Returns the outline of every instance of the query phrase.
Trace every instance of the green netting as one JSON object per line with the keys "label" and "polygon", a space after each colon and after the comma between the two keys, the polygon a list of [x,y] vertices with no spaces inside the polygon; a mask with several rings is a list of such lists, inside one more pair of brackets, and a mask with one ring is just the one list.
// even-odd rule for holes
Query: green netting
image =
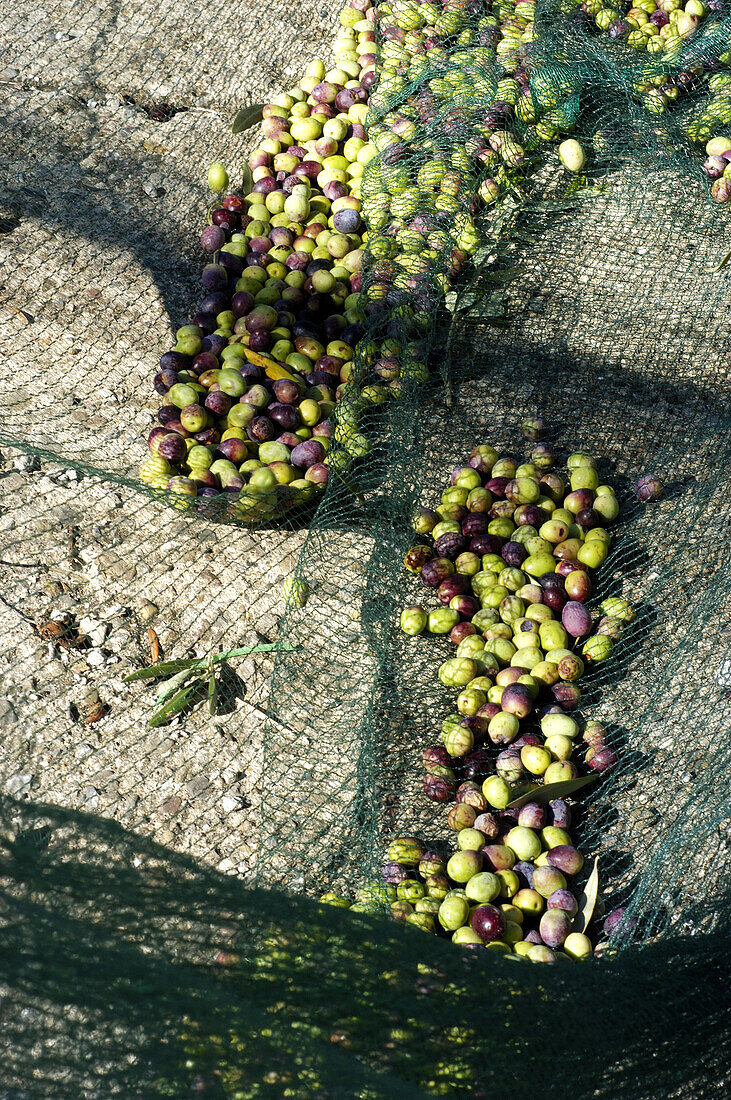
{"label": "green netting", "polygon": [[[364,170],[361,191],[369,234],[360,299],[366,331],[334,417],[331,480],[306,531],[310,510],[216,521],[220,517],[166,507],[136,476],[153,413],[148,384],[158,357],[195,302],[200,254],[189,245],[205,212],[199,157],[242,158],[244,145],[226,131],[234,109],[284,87],[316,52],[334,13],[257,7],[240,21],[227,10],[55,7],[46,26],[33,11],[6,13],[5,140],[11,166],[3,189],[6,286],[2,501],[3,743],[3,1085],[9,1097],[557,1095],[719,1097],[728,1093],[727,1027],[729,692],[729,400],[725,190],[703,173],[703,144],[726,127],[729,18],[692,0],[682,36],[641,31],[644,19],[608,4],[376,4],[380,71],[367,126],[380,154]],[[595,454],[623,504],[612,551],[598,576],[596,599],[621,593],[639,610],[608,661],[582,681],[581,716],[606,722],[619,765],[578,799],[577,843],[599,861],[601,900],[629,908],[610,954],[580,965],[535,966],[469,952],[382,918],[344,913],[312,901],[326,889],[350,896],[376,873],[388,840],[407,832],[449,846],[445,809],[424,800],[420,759],[454,702],[435,674],[450,645],[399,633],[399,608],[424,596],[403,565],[415,506],[434,507],[451,471],[480,442],[523,456],[522,419],[545,417],[560,461],[578,448]],[[285,640],[273,666],[269,655],[232,659],[220,674],[217,713],[200,706],[150,731],[151,691],[121,680],[154,657],[155,634],[168,658]],[[665,478],[664,500],[641,507],[630,487],[647,470]],[[587,164],[569,174],[555,151],[567,134],[581,141]],[[293,572],[310,590],[305,606],[283,605],[280,581]]]}

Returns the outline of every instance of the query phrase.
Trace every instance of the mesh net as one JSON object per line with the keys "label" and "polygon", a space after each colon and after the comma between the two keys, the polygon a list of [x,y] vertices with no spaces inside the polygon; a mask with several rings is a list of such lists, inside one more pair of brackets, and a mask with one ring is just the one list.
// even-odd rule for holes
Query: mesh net
{"label": "mesh net", "polygon": [[[157,359],[196,301],[206,203],[200,157],[238,164],[257,138],[230,134],[233,111],[288,87],[338,24],[338,10],[249,5],[244,19],[228,10],[138,5],[6,12],[2,18],[5,173],[3,188],[2,598],[3,944],[4,1089],[9,1097],[486,1095],[490,1093],[720,1097],[728,1092],[727,1032],[729,689],[729,411],[725,187],[718,163],[702,171],[704,144],[726,126],[727,17],[692,0],[683,12],[549,4],[376,5],[379,58],[367,129],[379,155],[365,166],[360,187],[368,236],[361,291],[363,333],[334,415],[329,467],[342,473],[305,507],[242,515],[180,510],[180,498],[138,480],[155,409],[148,390]],[[629,907],[610,956],[578,966],[531,967],[475,953],[372,916],[316,905],[323,889],[351,895],[374,875],[388,840],[403,832],[446,843],[446,812],[423,799],[420,758],[454,701],[434,676],[448,642],[407,638],[397,629],[400,608],[423,595],[403,566],[416,506],[434,507],[452,469],[483,441],[522,457],[521,420],[538,413],[548,421],[559,459],[580,448],[595,454],[622,503],[612,551],[597,578],[596,597],[623,594],[639,609],[612,656],[582,680],[581,716],[606,722],[619,765],[581,796],[576,835],[586,857],[600,857],[600,898]],[[122,677],[153,660],[278,643],[292,648],[250,654],[219,665],[216,713],[200,706],[150,730],[151,691]],[[647,469],[665,478],[665,499],[640,507],[629,487]],[[556,152],[567,135],[580,141],[587,163],[569,174]],[[304,606],[282,602],[281,580],[293,573],[310,591]]]}

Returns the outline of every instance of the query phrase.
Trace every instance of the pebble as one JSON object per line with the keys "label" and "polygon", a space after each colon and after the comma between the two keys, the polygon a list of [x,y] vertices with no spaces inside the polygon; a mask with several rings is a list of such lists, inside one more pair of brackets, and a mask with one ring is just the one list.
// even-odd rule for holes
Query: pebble
{"label": "pebble", "polygon": [[128,645],[132,637],[131,633],[126,630],[119,630],[108,637],[106,644],[106,648],[113,653],[118,653]]}
{"label": "pebble", "polygon": [[66,623],[70,622],[72,617],[69,612],[58,608],[53,608],[49,613],[49,619],[55,622],[62,623]]}
{"label": "pebble", "polygon": [[105,624],[90,616],[84,616],[79,621],[79,631],[87,637],[92,646],[97,648],[101,646],[104,641],[107,634],[108,628]]}
{"label": "pebble", "polygon": [[99,619],[106,621],[114,618],[123,616],[128,613],[128,608],[121,604],[117,603],[106,606],[97,612]]}
{"label": "pebble", "polygon": [[229,813],[242,808],[243,800],[240,796],[230,796],[226,795],[221,800],[221,805],[225,813]]}
{"label": "pebble", "polygon": [[207,777],[200,775],[186,783],[186,789],[191,796],[195,797],[203,793],[208,788],[209,782]]}
{"label": "pebble", "polygon": [[178,796],[172,796],[163,803],[161,808],[163,812],[169,815],[174,815],[178,813],[182,806],[182,799]]}
{"label": "pebble", "polygon": [[26,773],[19,773],[10,777],[6,784],[6,789],[8,794],[17,796],[25,794],[29,792],[33,783],[34,778],[32,774]]}
{"label": "pebble", "polygon": [[13,464],[15,469],[21,472],[28,472],[37,470],[41,467],[38,457],[30,454],[23,454],[14,459]]}
{"label": "pebble", "polygon": [[97,808],[99,800],[100,792],[93,786],[87,786],[82,793],[82,798],[88,809],[92,810]]}
{"label": "pebble", "polygon": [[106,656],[100,648],[92,648],[86,655],[86,661],[89,666],[94,667],[99,667],[105,664],[106,660]]}
{"label": "pebble", "polygon": [[81,742],[77,747],[76,754],[79,759],[83,759],[91,755],[94,751],[93,747],[87,742]]}
{"label": "pebble", "polygon": [[17,715],[10,701],[6,698],[0,698],[0,730],[7,732],[11,730],[17,721]]}
{"label": "pebble", "polygon": [[157,605],[150,601],[145,600],[142,604],[138,613],[138,617],[144,622],[150,622],[158,613],[159,609]]}

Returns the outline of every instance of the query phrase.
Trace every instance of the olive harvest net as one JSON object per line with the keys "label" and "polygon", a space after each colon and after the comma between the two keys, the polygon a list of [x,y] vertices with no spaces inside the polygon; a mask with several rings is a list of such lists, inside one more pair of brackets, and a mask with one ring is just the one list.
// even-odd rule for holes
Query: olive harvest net
{"label": "olive harvest net", "polygon": [[[3,166],[0,219],[2,386],[0,501],[0,735],[0,1097],[20,1098],[487,1097],[724,1097],[730,1088],[728,1027],[731,552],[728,216],[721,165],[702,171],[705,143],[731,126],[731,23],[721,4],[490,3],[375,3],[378,57],[366,128],[379,153],[363,170],[361,195],[368,236],[362,274],[362,336],[334,415],[329,485],[302,505],[201,509],[138,478],[157,407],[150,381],[173,332],[195,312],[202,262],[198,239],[210,200],[201,178],[213,158],[228,164],[233,187],[256,133],[231,134],[235,111],[291,87],[340,22],[338,5],[160,3],[15,5],[0,14]],[[597,597],[624,595],[638,611],[611,657],[582,678],[581,716],[606,723],[618,765],[577,797],[576,839],[588,860],[598,857],[600,902],[627,912],[603,957],[546,967],[458,947],[375,913],[354,914],[316,901],[327,890],[351,897],[376,874],[388,842],[415,834],[437,848],[447,843],[446,811],[423,797],[421,759],[454,703],[434,675],[449,645],[400,633],[399,611],[424,595],[403,564],[417,507],[434,508],[453,468],[485,441],[524,460],[523,419],[543,416],[560,461],[579,449],[594,455],[622,505],[611,552],[597,576]],[[123,677],[153,662],[239,649],[253,650],[218,664],[214,712],[199,704],[152,728],[150,686]],[[663,476],[664,499],[640,505],[630,487],[643,472]],[[587,163],[568,173],[556,150],[567,134],[581,143]],[[284,602],[281,582],[294,574],[309,596]]]}

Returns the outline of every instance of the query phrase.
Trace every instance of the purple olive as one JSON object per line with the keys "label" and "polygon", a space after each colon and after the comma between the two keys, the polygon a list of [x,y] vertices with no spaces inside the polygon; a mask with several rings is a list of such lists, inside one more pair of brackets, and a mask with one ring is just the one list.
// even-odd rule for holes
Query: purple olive
{"label": "purple olive", "polygon": [[574,875],[580,872],[584,864],[584,859],[580,852],[574,847],[570,845],[560,845],[553,848],[548,851],[546,857],[550,865],[556,867],[565,874]]}
{"label": "purple olive", "polygon": [[616,765],[617,761],[616,753],[610,748],[606,746],[590,746],[585,756],[585,762],[591,770],[601,774],[610,770]]}
{"label": "purple olive", "polygon": [[501,556],[508,566],[515,567],[519,567],[528,555],[526,548],[521,543],[509,541],[503,546],[500,552]]}
{"label": "purple olive", "polygon": [[408,879],[409,873],[407,869],[397,862],[390,861],[384,864],[381,869],[381,875],[383,879],[387,884],[395,886]]}
{"label": "purple olive", "polygon": [[636,926],[636,921],[632,919],[625,921],[626,907],[619,907],[610,912],[606,917],[603,924],[603,930],[606,935],[610,937],[617,932],[621,925],[625,924],[628,930]]}
{"label": "purple olive", "polygon": [[278,403],[290,406],[294,404],[298,401],[300,394],[299,389],[295,382],[288,379],[281,379],[274,381],[273,387]]}
{"label": "purple olive", "polygon": [[231,301],[231,310],[237,318],[246,315],[254,309],[255,305],[255,301],[252,295],[246,291],[236,292]]}
{"label": "purple olive", "polygon": [[656,501],[662,498],[664,486],[663,482],[657,475],[645,475],[635,484],[634,491],[637,499],[643,502]]}
{"label": "purple olive", "polygon": [[501,910],[491,905],[480,905],[473,912],[470,918],[470,925],[473,931],[485,942],[491,942],[498,939],[504,934],[506,923],[504,915]]}
{"label": "purple olive", "polygon": [[433,801],[442,802],[451,801],[454,795],[455,785],[453,782],[438,776],[428,774],[424,776],[423,785],[424,794]]}
{"label": "purple olive", "polygon": [[591,616],[588,610],[584,604],[576,601],[568,601],[562,609],[561,620],[563,625],[566,630],[572,637],[577,638],[587,635],[591,629]]}
{"label": "purple olive", "polygon": [[581,690],[577,684],[573,683],[557,682],[550,689],[552,695],[556,701],[564,710],[571,711],[578,707],[581,697]]}
{"label": "purple olive", "polygon": [[481,556],[488,554],[499,554],[502,547],[502,541],[498,536],[490,534],[480,534],[470,540],[469,547],[470,551]]}
{"label": "purple olive", "polygon": [[572,893],[567,889],[560,888],[553,892],[547,899],[547,909],[558,909],[567,913],[571,919],[578,913],[578,902]]}
{"label": "purple olive", "polygon": [[181,462],[187,453],[187,448],[184,439],[175,433],[164,434],[158,445],[157,453],[163,458],[173,463]]}
{"label": "purple olive", "polygon": [[226,269],[221,264],[209,263],[203,269],[201,281],[204,289],[211,291],[222,290],[226,288],[228,280]]}
{"label": "purple olive", "polygon": [[305,471],[305,480],[311,482],[316,485],[323,486],[327,484],[329,477],[329,467],[324,463],[314,463]]}
{"label": "purple olive", "polygon": [[248,458],[248,449],[245,441],[235,438],[230,438],[219,442],[217,449],[217,453],[232,462],[238,466]]}
{"label": "purple olive", "polygon": [[221,249],[226,240],[224,232],[221,228],[215,225],[210,225],[205,228],[201,235],[201,244],[205,251],[213,253]]}
{"label": "purple olive", "polygon": [[425,748],[422,759],[424,766],[427,768],[432,765],[437,765],[450,767],[452,763],[452,758],[442,744],[436,744]]}
{"label": "purple olive", "polygon": [[557,587],[545,589],[543,595],[543,603],[555,612],[561,611],[567,602],[567,597],[564,591]]}
{"label": "purple olive", "polygon": [[487,532],[490,521],[489,517],[483,513],[471,512],[463,521],[461,527],[463,535],[471,538],[477,535],[488,533]]}
{"label": "purple olive", "polygon": [[230,409],[232,404],[232,398],[221,391],[217,391],[208,394],[204,402],[204,407],[216,416],[226,416]]}
{"label": "purple olive", "polygon": [[542,916],[539,923],[539,932],[544,942],[547,946],[555,949],[561,947],[571,931],[571,919],[568,913],[560,909],[556,908],[547,910]]}
{"label": "purple olive", "polygon": [[453,574],[440,583],[437,592],[440,602],[446,606],[450,604],[452,599],[457,596],[466,595],[470,588],[469,580],[461,574]]}
{"label": "purple olive", "polygon": [[292,450],[290,458],[293,465],[306,469],[317,463],[322,463],[325,456],[325,450],[321,443],[316,439],[311,439],[300,443]]}
{"label": "purple olive", "polygon": [[552,817],[552,824],[557,827],[564,828],[569,828],[572,820],[570,806],[562,799],[555,799],[549,803],[549,807]]}
{"label": "purple olive", "polygon": [[505,491],[510,479],[505,477],[496,477],[489,480],[486,484],[485,488],[487,488],[495,498],[500,499],[505,498]]}
{"label": "purple olive", "polygon": [[521,505],[516,508],[512,518],[517,527],[527,525],[539,528],[548,518],[547,513],[537,505],[529,504]]}
{"label": "purple olive", "polygon": [[435,543],[435,548],[439,557],[455,560],[467,547],[467,540],[463,535],[451,532],[449,532],[440,536]]}
{"label": "purple olive", "polygon": [[454,566],[452,562],[445,558],[433,558],[432,560],[425,563],[420,572],[420,579],[427,587],[436,588],[445,580],[449,577],[454,574]]}
{"label": "purple olive", "polygon": [[522,888],[532,888],[533,877],[535,869],[533,863],[526,861],[519,861],[514,864],[512,869],[518,877]]}
{"label": "purple olive", "polygon": [[547,817],[547,811],[545,805],[534,802],[529,802],[520,807],[518,818],[518,825],[533,829],[541,829],[545,826]]}
{"label": "purple olive", "polygon": [[528,687],[524,684],[513,683],[504,688],[500,702],[501,710],[514,715],[520,719],[527,717],[533,709],[533,697]]}
{"label": "purple olive", "polygon": [[275,403],[269,406],[267,412],[268,416],[278,424],[286,431],[293,431],[300,425],[301,419],[299,412],[291,404]]}

